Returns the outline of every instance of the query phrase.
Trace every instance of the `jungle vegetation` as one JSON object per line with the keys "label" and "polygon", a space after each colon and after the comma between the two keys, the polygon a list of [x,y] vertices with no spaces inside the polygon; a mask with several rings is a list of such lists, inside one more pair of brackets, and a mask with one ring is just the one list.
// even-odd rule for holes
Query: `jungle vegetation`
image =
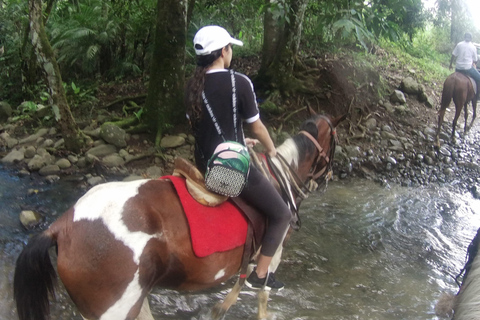
{"label": "jungle vegetation", "polygon": [[[308,66],[302,63],[302,58],[309,55],[317,56],[340,51],[354,52],[366,59],[379,47],[397,52],[405,57],[430,61],[427,68],[439,68],[446,64],[454,44],[462,39],[464,32],[470,31],[480,43],[480,31],[474,27],[473,16],[463,0],[436,0],[433,7],[427,9],[421,0],[130,0],[0,0],[0,98],[15,106],[24,101],[47,104],[53,108],[55,117],[68,149],[74,151],[82,148],[83,136],[72,115],[71,108],[90,108],[95,106],[95,90],[101,84],[141,77],[149,83],[143,106],[136,108],[125,123],[135,125],[137,130],[149,130],[158,144],[160,137],[185,115],[182,107],[184,82],[195,66],[193,49],[191,43],[194,34],[202,25],[217,24],[223,26],[234,36],[244,41],[245,46],[237,50],[238,55],[259,57],[261,64],[254,78],[256,87],[266,95],[287,96],[295,94],[309,93]],[[436,70],[425,70],[433,75]]]}

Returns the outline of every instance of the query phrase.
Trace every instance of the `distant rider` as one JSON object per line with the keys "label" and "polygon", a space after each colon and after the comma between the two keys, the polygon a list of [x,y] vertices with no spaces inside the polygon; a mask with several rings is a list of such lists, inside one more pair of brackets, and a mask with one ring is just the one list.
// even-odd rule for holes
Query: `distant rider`
{"label": "distant rider", "polygon": [[477,85],[477,99],[480,88],[480,74],[476,67],[477,59],[478,61],[477,51],[475,47],[472,42],[472,37],[471,33],[466,32],[464,36],[464,41],[458,43],[452,53],[452,55],[449,68],[452,69],[452,65],[455,60],[455,71],[463,73],[471,77],[476,81]]}

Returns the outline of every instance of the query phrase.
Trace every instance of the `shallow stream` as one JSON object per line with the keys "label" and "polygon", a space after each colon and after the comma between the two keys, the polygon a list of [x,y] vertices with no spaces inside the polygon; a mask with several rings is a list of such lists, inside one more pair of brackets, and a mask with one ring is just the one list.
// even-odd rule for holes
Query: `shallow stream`
{"label": "shallow stream", "polygon": [[[269,308],[272,319],[298,320],[325,319],[435,319],[434,306],[442,292],[457,292],[454,278],[464,266],[466,249],[480,225],[480,200],[473,199],[469,193],[461,194],[450,192],[448,187],[432,187],[410,188],[395,186],[384,187],[366,180],[343,180],[330,183],[327,192],[314,194],[302,204],[301,215],[303,226],[299,232],[294,232],[284,252],[284,260],[277,272],[277,278],[286,283],[286,289],[270,297]],[[84,193],[74,182],[63,182],[52,185],[40,185],[29,178],[19,178],[4,169],[0,168],[0,301],[0,319],[17,319],[12,297],[12,286],[15,260],[29,236],[19,225],[18,214],[23,209],[34,209],[46,215],[45,227],[55,219]],[[156,319],[208,319],[208,310],[225,295],[233,283],[233,279],[221,287],[198,293],[180,294],[176,292],[158,289],[151,295],[151,308]],[[235,320],[256,319],[257,302],[253,291],[243,291],[237,304],[232,307],[225,319]],[[56,302],[51,302],[52,320],[69,319],[82,320],[64,291],[60,288]]]}

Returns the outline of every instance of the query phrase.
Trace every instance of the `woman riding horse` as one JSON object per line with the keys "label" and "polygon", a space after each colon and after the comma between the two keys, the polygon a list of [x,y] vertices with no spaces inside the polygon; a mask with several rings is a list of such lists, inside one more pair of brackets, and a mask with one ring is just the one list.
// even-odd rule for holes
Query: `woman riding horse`
{"label": "woman riding horse", "polygon": [[[203,255],[198,255],[194,246],[193,227],[189,220],[190,213],[209,220],[211,210],[218,210],[222,219],[228,213],[221,209],[202,206],[197,212],[184,204],[183,199],[187,198],[187,205],[192,198],[180,187],[185,185],[184,179],[177,177],[165,177],[158,180],[141,180],[129,182],[112,182],[96,186],[90,190],[45,231],[31,238],[17,259],[14,280],[14,295],[20,320],[45,320],[49,313],[49,295],[53,295],[56,273],[49,256],[49,248],[55,245],[57,256],[57,271],[69,295],[83,317],[90,320],[154,320],[149,308],[148,295],[155,286],[184,291],[199,290],[219,285],[237,274],[247,251],[242,243]],[[334,118],[312,114],[312,118],[303,123],[300,133],[288,139],[276,150],[279,156],[273,159],[272,171],[281,173],[275,178],[292,177],[284,183],[292,189],[294,199],[299,199],[305,182],[330,177],[336,140],[336,127],[346,116]],[[215,308],[215,319],[220,318],[236,301],[243,282],[238,281],[222,304]],[[201,223],[198,229],[222,246],[224,242],[216,240],[220,232],[227,230],[226,238],[235,236],[226,225],[209,229]],[[261,290],[259,296],[259,318],[265,317],[269,291]],[[236,211],[231,213],[240,217],[233,226],[247,221],[231,202],[226,202]],[[221,55],[231,55],[231,48],[226,49],[228,41],[221,51]],[[274,258],[272,262],[272,273],[280,261]],[[244,76],[234,74],[239,86]],[[265,142],[268,152],[273,152],[272,147]],[[284,166],[278,166],[279,159],[283,159]],[[273,235],[273,240],[278,240],[277,235]],[[266,247],[276,247],[270,243]],[[281,253],[281,244],[277,251]]]}
{"label": "woman riding horse", "polygon": [[[245,75],[227,71],[231,63],[233,52],[232,44],[243,45],[241,41],[232,38],[226,30],[218,26],[207,26],[200,29],[194,37],[194,45],[197,56],[197,70],[187,86],[186,103],[188,112],[187,116],[191,123],[196,141],[195,156],[196,163],[201,171],[205,172],[207,164],[217,146],[226,140],[235,141],[245,144],[242,126],[242,119],[247,123],[252,132],[265,148],[267,156],[276,157],[276,150],[274,144],[266,128],[260,119],[252,83]],[[248,175],[248,183],[239,196],[268,217],[268,227],[262,243],[261,252],[257,260],[257,267],[246,281],[247,286],[258,289],[263,288],[281,290],[284,284],[275,280],[273,273],[268,272],[269,265],[288,228],[292,215],[284,201],[269,181],[253,166]],[[217,131],[217,124],[221,130],[221,136]]]}

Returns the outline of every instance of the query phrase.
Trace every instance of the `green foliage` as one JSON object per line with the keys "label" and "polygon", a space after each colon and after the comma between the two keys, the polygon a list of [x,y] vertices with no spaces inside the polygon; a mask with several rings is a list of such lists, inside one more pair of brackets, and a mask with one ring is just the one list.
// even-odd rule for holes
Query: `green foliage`
{"label": "green foliage", "polygon": [[310,42],[312,37],[317,43],[334,43],[338,45],[357,43],[367,51],[371,49],[372,44],[382,37],[396,42],[403,38],[403,34],[407,34],[411,38],[424,27],[427,17],[424,13],[421,0],[396,0],[387,2],[378,0],[369,2],[342,0],[339,1],[310,2],[304,22],[306,42]]}
{"label": "green foliage", "polygon": [[66,1],[59,2],[53,16],[49,20],[48,30],[51,36],[52,45],[59,52],[58,61],[62,68],[67,77],[71,77],[76,73],[92,76],[98,74],[112,78],[140,74],[148,47],[150,35],[154,26],[156,1],[152,0],[124,1],[115,1],[109,2],[97,0],[80,1],[76,8]]}
{"label": "green foliage", "polygon": [[243,41],[245,46],[236,48],[235,47],[236,55],[241,56],[247,56],[260,51],[263,43],[263,28],[264,0],[197,0],[195,4],[194,13],[188,32],[187,51],[192,56],[194,56],[193,46],[191,45],[194,35],[199,28],[210,24],[220,25],[224,27],[235,37]]}
{"label": "green foliage", "polygon": [[24,38],[24,31],[25,27],[28,23],[28,1],[20,0],[9,0],[11,1],[0,2],[0,50],[3,46],[4,53],[0,55],[0,97],[3,99],[18,102],[23,101],[25,93],[25,89],[23,86],[21,67],[22,63],[25,63],[21,56],[22,46],[22,42]]}

